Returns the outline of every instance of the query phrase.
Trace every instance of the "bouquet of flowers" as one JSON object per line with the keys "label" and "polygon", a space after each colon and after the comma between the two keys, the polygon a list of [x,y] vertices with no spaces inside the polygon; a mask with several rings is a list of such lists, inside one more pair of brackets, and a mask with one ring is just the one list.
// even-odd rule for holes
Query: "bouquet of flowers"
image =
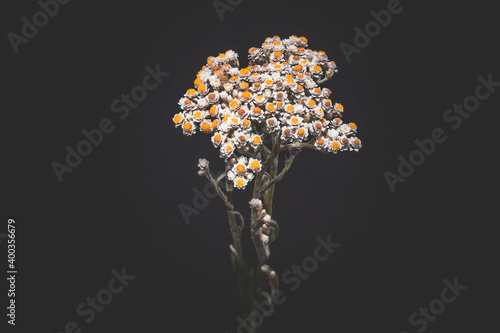
{"label": "bouquet of flowers", "polygon": [[[358,151],[361,147],[361,140],[356,136],[357,128],[354,122],[346,123],[342,120],[344,106],[330,98],[331,92],[328,88],[319,88],[320,84],[330,79],[338,71],[335,62],[329,60],[325,52],[311,50],[305,37],[291,36],[285,40],[276,36],[267,38],[260,48],[253,47],[248,50],[249,66],[241,68],[236,51],[229,50],[215,57],[211,56],[195,77],[194,88],[189,88],[179,102],[182,111],[174,115],[173,123],[189,136],[199,132],[207,134],[225,162],[225,172],[216,179],[209,167],[209,160],[199,159],[199,175],[204,176],[213,184],[226,206],[233,242],[230,246],[232,265],[238,276],[243,314],[247,316],[256,300],[266,299],[270,301],[278,286],[277,274],[267,263],[270,253],[269,247],[279,234],[279,225],[272,217],[274,189],[277,182],[281,180],[289,169],[296,155],[303,149],[311,149],[334,154],[344,151]],[[240,243],[246,220],[233,203],[233,189],[245,190],[253,181],[253,195],[251,201],[250,234],[258,259],[257,267],[249,268]],[[281,154],[286,154],[286,159],[281,167],[279,162]]]}

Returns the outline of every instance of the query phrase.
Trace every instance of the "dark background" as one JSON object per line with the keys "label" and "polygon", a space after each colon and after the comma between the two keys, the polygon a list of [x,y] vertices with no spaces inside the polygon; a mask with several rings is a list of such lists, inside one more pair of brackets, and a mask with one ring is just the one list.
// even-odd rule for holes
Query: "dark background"
{"label": "dark background", "polygon": [[[334,79],[324,84],[346,108],[344,120],[357,122],[363,145],[361,152],[326,155],[307,150],[299,155],[286,178],[277,186],[273,217],[282,225],[278,240],[271,246],[270,264],[281,274],[312,254],[318,238],[329,235],[342,246],[294,291],[282,286],[287,300],[272,319],[273,332],[417,332],[408,323],[408,316],[440,295],[445,278],[470,287],[427,328],[427,332],[474,332],[496,327],[493,319],[498,311],[498,293],[494,293],[497,258],[493,257],[497,234],[495,163],[497,136],[493,115],[498,111],[499,92],[494,93],[455,131],[441,119],[445,110],[473,94],[480,75],[500,81],[497,15],[491,2],[459,2],[403,1],[403,11],[348,64],[338,45],[343,41],[353,45],[354,26],[362,27],[371,20],[370,11],[385,9],[388,1],[273,1],[265,2],[245,0],[220,20],[211,1],[73,1],[61,7],[59,13],[16,55],[6,37],[2,39],[4,140],[2,222],[1,232],[6,232],[6,219],[13,216],[17,222],[17,327],[8,327],[2,310],[2,330],[17,332],[62,332],[67,321],[76,321],[84,332],[235,332],[239,307],[236,280],[230,265],[228,248],[231,239],[223,204],[217,197],[186,225],[178,208],[181,202],[192,206],[193,188],[202,189],[207,180],[196,175],[198,158],[208,158],[215,172],[222,167],[217,151],[203,134],[187,138],[171,122],[179,98],[188,89],[207,57],[233,48],[245,65],[248,47],[259,46],[267,36],[307,36],[311,49],[324,50],[340,69]],[[414,140],[428,138],[435,127],[443,128],[449,138],[392,194],[384,178],[384,171],[396,172],[399,154],[406,157],[415,149]],[[80,131],[96,128],[103,117],[112,119],[117,128],[59,184],[50,164],[54,161],[64,162],[66,145],[74,146],[84,138]],[[123,122],[109,109],[112,101],[141,83],[147,65],[171,73]],[[113,268],[137,277],[88,325],[75,312],[77,305],[107,286]],[[22,16],[30,17],[40,8],[35,1],[4,1],[0,31],[20,33]],[[248,214],[249,193],[237,194],[241,210]],[[3,310],[7,298],[1,290]]]}

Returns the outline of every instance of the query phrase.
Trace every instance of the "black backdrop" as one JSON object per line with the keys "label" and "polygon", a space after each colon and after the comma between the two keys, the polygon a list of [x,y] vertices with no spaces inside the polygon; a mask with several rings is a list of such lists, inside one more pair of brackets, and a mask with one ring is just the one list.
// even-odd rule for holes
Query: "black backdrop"
{"label": "black backdrop", "polygon": [[[198,157],[208,158],[215,170],[223,165],[206,136],[185,137],[171,122],[179,98],[190,86],[207,56],[234,49],[245,64],[248,47],[260,45],[267,36],[307,36],[311,49],[323,49],[337,64],[340,72],[325,85],[346,108],[344,120],[357,122],[363,145],[361,152],[326,155],[311,151],[302,152],[283,181],[277,186],[274,217],[281,225],[281,234],[271,248],[270,263],[280,274],[313,254],[317,237],[331,237],[342,246],[294,291],[283,285],[287,301],[278,307],[272,323],[273,332],[402,332],[416,332],[407,317],[440,296],[444,278],[469,286],[425,331],[429,332],[473,332],[495,327],[493,319],[498,309],[493,275],[498,261],[494,256],[497,193],[494,172],[497,139],[493,117],[498,110],[499,92],[492,93],[455,131],[442,118],[446,110],[474,93],[480,75],[500,82],[498,35],[498,22],[492,3],[475,1],[440,3],[420,0],[402,2],[402,11],[348,63],[339,46],[342,41],[354,45],[355,26],[362,28],[372,19],[369,11],[386,9],[388,1],[355,2],[351,1],[264,2],[245,0],[226,11],[222,22],[210,1],[74,1],[60,6],[59,11],[16,55],[7,37],[2,41],[4,141],[2,220],[1,233],[6,233],[7,218],[15,218],[17,227],[16,327],[6,324],[7,318],[2,310],[2,327],[14,332],[64,332],[65,324],[74,320],[83,332],[236,332],[238,310],[237,287],[229,260],[230,235],[222,202],[216,197],[186,224],[178,208],[181,203],[192,206],[193,189],[203,190],[206,180],[196,175]],[[67,144],[74,148],[84,137],[81,131],[95,129],[102,118],[109,118],[116,127],[93,152],[59,182],[50,164],[54,161],[64,162]],[[399,155],[406,158],[417,148],[413,140],[429,138],[434,128],[442,127],[448,138],[392,193],[384,177],[385,171],[397,172]],[[123,121],[110,109],[111,102],[142,82],[147,66],[158,67],[169,74]],[[88,325],[75,311],[78,305],[108,286],[113,270],[122,270],[135,277]],[[30,18],[41,7],[34,1],[8,1],[3,4],[1,26],[5,37],[10,31],[20,35],[23,15]],[[248,193],[240,192],[237,201],[247,213]],[[3,310],[7,306],[6,291],[0,291]],[[7,258],[6,240],[2,241],[2,258]]]}

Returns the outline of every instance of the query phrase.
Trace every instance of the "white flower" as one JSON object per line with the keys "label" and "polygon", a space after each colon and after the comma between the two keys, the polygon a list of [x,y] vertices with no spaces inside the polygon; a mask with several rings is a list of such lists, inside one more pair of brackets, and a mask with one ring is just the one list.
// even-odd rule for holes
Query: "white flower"
{"label": "white flower", "polygon": [[206,111],[199,110],[195,110],[192,114],[192,117],[193,121],[198,122],[200,122],[205,119],[208,115]]}
{"label": "white flower", "polygon": [[300,126],[298,125],[302,124],[304,118],[299,116],[293,116],[288,119],[287,118],[287,123],[292,126]]}
{"label": "white flower", "polygon": [[185,121],[182,126],[183,132],[184,135],[188,135],[189,136],[193,134],[195,134],[196,130],[195,130],[196,128],[194,123],[190,121]]}
{"label": "white flower", "polygon": [[227,142],[220,146],[220,153],[221,157],[225,157],[226,158],[231,156],[234,152],[235,147],[233,143],[231,141],[227,141]]}
{"label": "white flower", "polygon": [[187,98],[184,97],[180,99],[178,103],[181,107],[183,109],[187,110],[191,110],[196,107],[196,104],[191,100]]}
{"label": "white flower", "polygon": [[261,233],[259,237],[260,237],[260,240],[263,245],[267,245],[269,241],[269,236],[266,235]]}
{"label": "white flower", "polygon": [[250,136],[251,134],[246,132],[240,131],[238,131],[234,133],[235,143],[238,148],[246,145],[246,144],[250,138]]}
{"label": "white flower", "polygon": [[334,127],[340,127],[338,126],[342,125],[342,119],[338,117],[335,118],[331,121],[333,122],[331,122]]}
{"label": "white flower", "polygon": [[183,113],[179,113],[175,115],[174,116],[172,119],[175,124],[176,127],[181,126],[183,123],[185,119]]}
{"label": "white flower", "polygon": [[248,167],[247,164],[246,160],[239,160],[238,162],[234,164],[231,170],[236,176],[243,176],[246,174],[247,168]]}
{"label": "white flower", "polygon": [[257,148],[262,144],[262,140],[260,136],[256,134],[252,136],[250,140],[250,144],[253,148]]}
{"label": "white flower", "polygon": [[217,78],[211,78],[210,80],[210,84],[214,89],[218,89],[221,85],[221,83],[219,79]]}
{"label": "white flower", "polygon": [[340,133],[344,134],[344,135],[348,134],[351,130],[351,129],[348,124],[342,124],[339,128]]}
{"label": "white flower", "polygon": [[239,69],[235,67],[234,67],[230,69],[228,73],[231,76],[238,76],[239,72]]}
{"label": "white flower", "polygon": [[202,159],[204,158],[200,159],[199,158],[198,168],[199,166],[200,170],[206,170],[209,166],[209,161],[206,159]]}
{"label": "white flower", "polygon": [[233,181],[234,188],[235,187],[239,189],[244,189],[248,183],[248,181],[247,179],[242,177],[236,176]]}
{"label": "white flower", "polygon": [[211,140],[215,147],[220,147],[223,142],[225,141],[226,137],[226,135],[220,132],[216,132],[211,138]]}
{"label": "white flower", "polygon": [[262,202],[261,200],[256,198],[252,198],[249,202],[250,207],[255,209],[262,208]]}
{"label": "white flower", "polygon": [[314,144],[317,149],[320,150],[322,149],[328,144],[327,139],[321,136],[319,137],[317,137]]}
{"label": "white flower", "polygon": [[339,103],[335,103],[334,108],[334,109],[337,113],[341,113],[345,110],[344,109],[343,105]]}
{"label": "white flower", "polygon": [[290,127],[286,126],[282,128],[281,139],[284,141],[290,141],[294,138],[293,133],[294,135],[294,129]]}
{"label": "white flower", "polygon": [[300,141],[305,141],[308,137],[309,134],[308,131],[307,127],[303,126],[301,127],[299,127],[295,132],[295,137]]}
{"label": "white flower", "polygon": [[274,117],[273,117],[266,119],[267,131],[271,133],[275,131],[279,130],[280,126],[280,124],[278,120]]}
{"label": "white flower", "polygon": [[235,51],[231,50],[230,50],[226,52],[226,56],[227,56],[229,61],[233,61],[238,59],[238,55]]}
{"label": "white flower", "polygon": [[340,132],[335,129],[330,129],[327,131],[327,135],[330,139],[334,140],[338,137],[339,133]]}
{"label": "white flower", "polygon": [[349,149],[357,152],[361,147],[362,146],[361,141],[359,138],[355,137],[351,137],[349,140]]}
{"label": "white flower", "polygon": [[250,158],[248,162],[248,167],[251,171],[255,172],[259,172],[261,170],[262,164],[261,166],[261,161],[257,159],[251,158]]}
{"label": "white flower", "polygon": [[315,134],[317,134],[323,131],[323,122],[320,120],[315,120],[311,125],[311,132]]}
{"label": "white flower", "polygon": [[[217,103],[219,100],[219,95],[218,91],[214,91],[210,93],[209,93],[207,97],[208,102],[212,104]],[[199,106],[199,101],[198,104]]]}
{"label": "white flower", "polygon": [[340,152],[341,145],[339,141],[335,140],[333,142],[332,140],[328,148],[328,149],[330,152],[337,153],[339,150]]}
{"label": "white flower", "polygon": [[197,103],[199,108],[203,108],[207,107],[209,103],[206,98],[200,98]]}
{"label": "white flower", "polygon": [[[277,82],[281,81],[281,74],[278,70],[278,72],[276,72],[271,75],[271,79],[275,82]],[[282,69],[281,67],[280,70]]]}
{"label": "white flower", "polygon": [[314,112],[314,115],[318,118],[323,118],[324,116],[324,112],[322,108],[320,107],[316,107],[318,108],[315,108],[313,112]]}

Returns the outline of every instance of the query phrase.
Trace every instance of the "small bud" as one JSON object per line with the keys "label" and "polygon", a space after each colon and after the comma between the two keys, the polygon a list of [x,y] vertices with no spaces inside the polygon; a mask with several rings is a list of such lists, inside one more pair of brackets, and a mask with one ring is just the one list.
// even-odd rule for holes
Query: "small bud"
{"label": "small bud", "polygon": [[261,210],[262,208],[262,201],[260,199],[254,198],[250,200],[249,205],[250,203],[250,208],[258,210]]}
{"label": "small bud", "polygon": [[206,159],[199,159],[198,168],[199,166],[200,170],[205,170],[209,168],[209,161]]}
{"label": "small bud", "polygon": [[267,245],[269,241],[269,237],[268,236],[264,234],[260,234],[260,239],[263,245]]}

